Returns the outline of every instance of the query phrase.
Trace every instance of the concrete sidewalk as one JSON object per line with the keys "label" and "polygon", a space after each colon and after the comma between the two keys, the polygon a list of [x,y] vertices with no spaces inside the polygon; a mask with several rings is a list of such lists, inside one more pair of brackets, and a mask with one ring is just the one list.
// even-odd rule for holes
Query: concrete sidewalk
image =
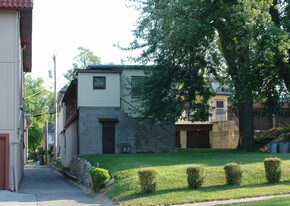
{"label": "concrete sidewalk", "polygon": [[8,191],[0,190],[0,206],[37,206],[36,202],[36,198],[35,194],[24,194],[13,192]]}
{"label": "concrete sidewalk", "polygon": [[27,205],[48,206],[96,206],[103,205],[100,199],[97,203],[94,199],[93,199],[84,195],[81,189],[73,185],[63,177],[55,173],[52,168],[48,167],[33,165],[25,166],[24,175],[20,185],[19,193],[13,194],[14,195],[19,195],[18,200],[22,200],[19,205],[23,206],[25,202],[26,203],[32,203]]}

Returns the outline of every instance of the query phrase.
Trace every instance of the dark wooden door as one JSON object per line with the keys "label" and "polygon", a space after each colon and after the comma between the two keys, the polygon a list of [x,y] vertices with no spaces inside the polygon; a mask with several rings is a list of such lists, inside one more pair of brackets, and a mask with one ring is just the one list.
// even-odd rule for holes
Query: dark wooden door
{"label": "dark wooden door", "polygon": [[176,131],[175,134],[176,132],[176,139],[175,144],[176,142],[176,148],[181,148],[180,135],[180,131]]}
{"label": "dark wooden door", "polygon": [[102,139],[103,144],[102,146],[104,155],[105,154],[114,154],[115,152],[115,122],[102,122]]}
{"label": "dark wooden door", "polygon": [[187,131],[187,148],[210,148],[209,137],[209,131]]}
{"label": "dark wooden door", "polygon": [[0,190],[8,190],[8,179],[9,181],[8,170],[9,165],[8,162],[9,162],[8,155],[8,145],[9,147],[8,140],[8,135],[0,135]]}

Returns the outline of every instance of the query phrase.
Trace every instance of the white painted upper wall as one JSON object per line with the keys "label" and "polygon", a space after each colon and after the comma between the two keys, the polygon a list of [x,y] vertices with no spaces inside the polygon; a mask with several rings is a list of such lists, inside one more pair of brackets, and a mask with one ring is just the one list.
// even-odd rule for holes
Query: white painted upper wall
{"label": "white painted upper wall", "polygon": [[1,99],[0,104],[0,129],[9,129],[11,130],[16,128],[16,118],[15,120],[16,114],[15,107],[16,107],[15,88],[15,83],[14,83],[16,79],[15,76],[14,64],[10,63],[0,63],[0,69],[1,73],[0,78],[0,95]]}
{"label": "white painted upper wall", "polygon": [[15,55],[16,45],[18,41],[19,40],[14,38],[16,38],[16,33],[15,28],[17,24],[17,13],[13,11],[2,11],[0,9],[0,55],[0,62],[3,63],[14,63],[16,59],[15,60]]}
{"label": "white painted upper wall", "polygon": [[[184,119],[180,118],[175,124],[179,125],[184,124],[209,124],[213,122],[220,121],[227,121],[228,119],[227,111],[228,103],[228,97],[225,95],[217,95],[211,98],[210,99],[208,103],[211,109],[210,112],[211,116],[209,116],[208,120],[203,122],[199,121],[194,121],[194,122]],[[224,111],[222,115],[217,115],[216,110],[216,102],[218,101],[223,101],[223,107]],[[183,112],[182,117],[186,117],[186,112]]]}
{"label": "white painted upper wall", "polygon": [[[22,129],[24,128],[19,128],[22,123],[20,105],[21,105],[22,91],[22,80],[21,63],[20,32],[20,24],[18,12],[12,11],[0,11],[0,73],[1,71],[0,80],[0,95],[1,99],[0,104],[0,130],[13,130]],[[12,133],[10,137],[12,140],[16,138]]]}
{"label": "white painted upper wall", "polygon": [[[120,74],[118,73],[78,73],[78,105],[79,107],[84,106],[103,107],[120,107]],[[104,89],[93,89],[93,77],[96,76],[106,77],[106,88]]]}

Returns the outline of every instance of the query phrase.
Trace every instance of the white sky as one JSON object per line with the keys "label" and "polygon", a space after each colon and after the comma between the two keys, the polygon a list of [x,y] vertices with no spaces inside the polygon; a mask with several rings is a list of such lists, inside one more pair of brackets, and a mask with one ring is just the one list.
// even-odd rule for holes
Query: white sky
{"label": "white sky", "polygon": [[121,60],[132,54],[113,47],[113,44],[119,43],[122,45],[127,46],[133,38],[131,32],[137,19],[138,13],[131,8],[126,8],[126,0],[34,0],[33,17],[32,55],[32,72],[31,74],[34,78],[41,77],[52,86],[52,80],[48,79],[48,70],[53,69],[53,54],[56,54],[57,82],[58,90],[64,85],[63,74],[72,67],[73,59],[77,54],[77,47],[82,46],[88,48],[96,55],[100,57],[103,64],[110,62],[117,64],[121,64]]}

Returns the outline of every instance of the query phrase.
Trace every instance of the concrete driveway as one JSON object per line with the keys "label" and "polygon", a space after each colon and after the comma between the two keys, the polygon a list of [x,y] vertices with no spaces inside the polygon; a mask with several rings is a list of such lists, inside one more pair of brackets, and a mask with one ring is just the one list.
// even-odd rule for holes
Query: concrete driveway
{"label": "concrete driveway", "polygon": [[82,190],[72,184],[63,177],[55,173],[50,167],[32,166],[26,166],[24,172],[24,176],[20,185],[19,193],[4,191],[0,191],[0,206],[8,205],[19,206],[75,206],[85,206],[114,205],[114,203],[104,197],[96,195],[91,198],[83,194]]}

